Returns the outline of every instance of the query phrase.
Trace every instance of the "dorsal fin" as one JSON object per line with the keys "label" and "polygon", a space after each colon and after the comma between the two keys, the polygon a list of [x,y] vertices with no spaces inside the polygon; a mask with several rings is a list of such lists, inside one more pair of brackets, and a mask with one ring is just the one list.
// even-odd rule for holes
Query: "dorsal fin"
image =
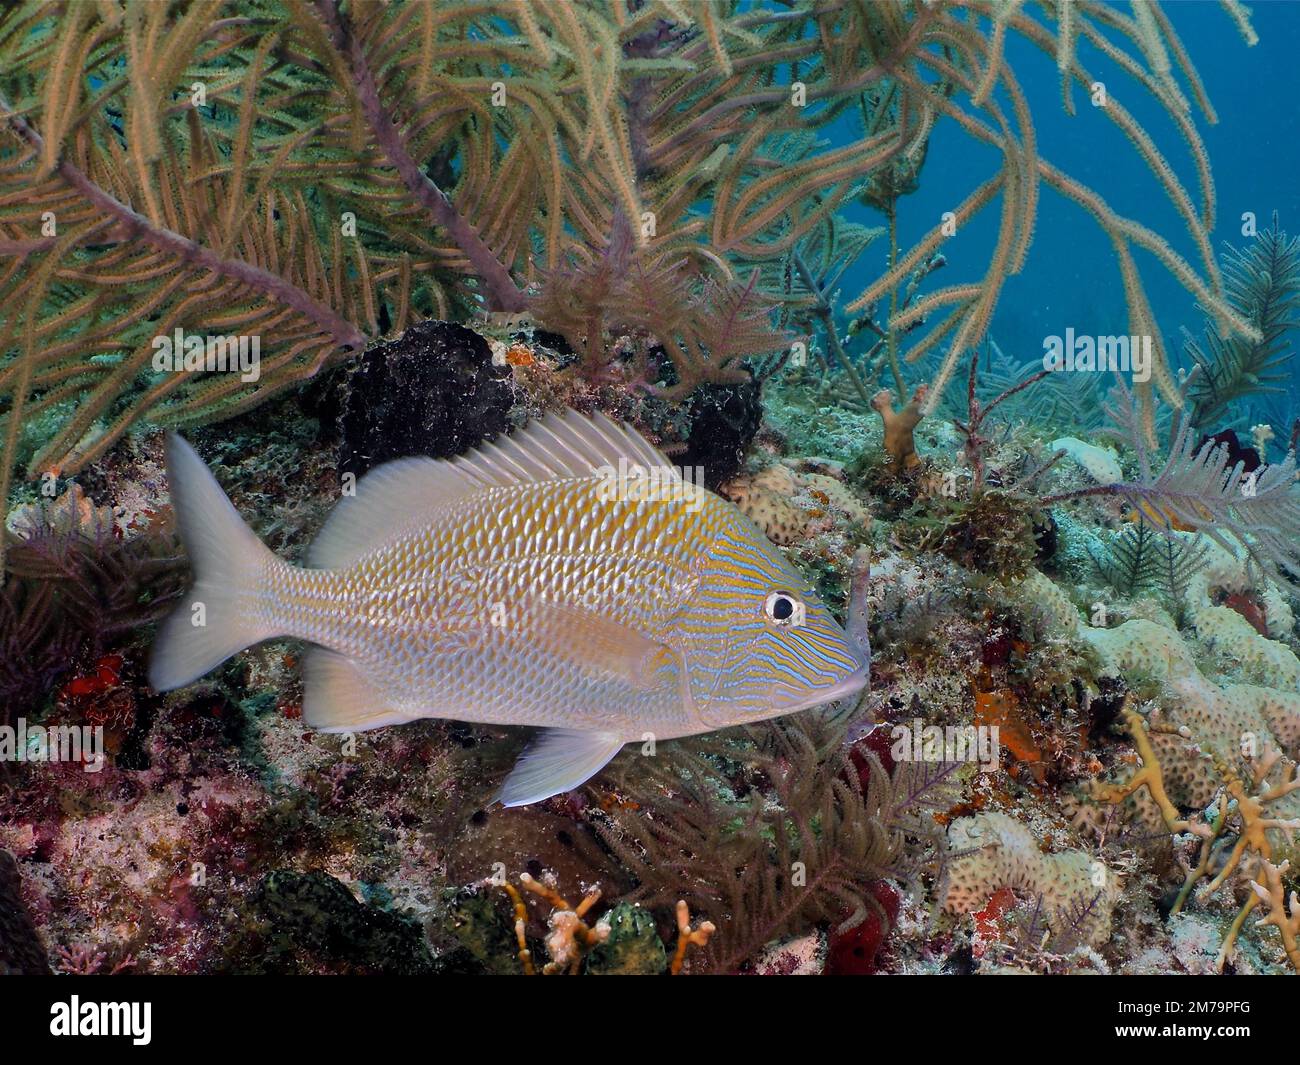
{"label": "dorsal fin", "polygon": [[345,568],[367,553],[399,537],[450,501],[477,489],[476,484],[456,470],[451,463],[422,457],[391,461],[373,469],[358,482],[355,495],[344,497],[336,506],[307,553],[306,564],[314,568]]}
{"label": "dorsal fin", "polygon": [[672,469],[667,460],[629,425],[619,426],[598,412],[592,419],[571,411],[534,420],[514,436],[490,443],[450,461],[420,457],[401,459],[380,465],[361,478],[354,495],[340,500],[307,554],[307,565],[317,568],[344,568],[355,563],[358,558],[431,522],[440,508],[465,495],[486,488],[592,476],[597,469],[607,466],[617,470],[621,461],[650,468]]}
{"label": "dorsal fin", "polygon": [[532,422],[518,434],[484,446],[450,462],[452,466],[485,487],[592,476],[597,469],[608,466],[617,469],[621,460],[628,464],[651,468],[672,469],[667,460],[637,432],[626,424],[619,426],[599,412],[591,419],[569,410],[562,416],[549,414]]}

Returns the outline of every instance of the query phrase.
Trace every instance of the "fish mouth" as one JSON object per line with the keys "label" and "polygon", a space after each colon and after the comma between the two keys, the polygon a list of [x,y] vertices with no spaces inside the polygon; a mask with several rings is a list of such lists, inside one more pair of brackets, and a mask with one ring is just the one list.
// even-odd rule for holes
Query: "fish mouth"
{"label": "fish mouth", "polygon": [[836,701],[858,693],[869,684],[869,667],[864,666],[846,677],[836,685],[809,693],[805,690],[798,690],[782,683],[774,685],[772,691],[773,706],[784,713],[794,712]]}

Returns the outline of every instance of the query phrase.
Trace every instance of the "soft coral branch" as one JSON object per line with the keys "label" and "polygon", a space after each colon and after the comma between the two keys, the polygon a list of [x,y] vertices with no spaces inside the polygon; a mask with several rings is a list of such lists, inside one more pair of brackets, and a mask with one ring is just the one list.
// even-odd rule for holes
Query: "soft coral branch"
{"label": "soft coral branch", "polygon": [[1199,444],[1189,420],[1181,420],[1163,466],[1154,473],[1151,454],[1143,435],[1140,408],[1128,384],[1117,374],[1117,399],[1106,410],[1119,429],[1107,431],[1132,445],[1139,465],[1139,479],[1073,489],[1040,498],[1043,507],[1086,497],[1120,497],[1152,519],[1153,527],[1168,537],[1178,528],[1203,532],[1226,550],[1235,551],[1234,538],[1257,565],[1272,563],[1289,574],[1300,575],[1300,498],[1295,455],[1292,451],[1279,463],[1264,466],[1247,474],[1241,460],[1229,466],[1229,448],[1210,439]]}
{"label": "soft coral branch", "polygon": [[356,95],[381,151],[396,170],[410,193],[431,215],[465,254],[473,270],[483,283],[485,296],[491,310],[515,313],[526,310],[526,296],[471,223],[457,211],[446,194],[426,175],[407,150],[399,127],[381,99],[377,83],[361,42],[335,0],[316,0],[316,9],[327,27],[335,46],[346,59],[354,79]]}
{"label": "soft coral branch", "polygon": [[[305,291],[282,277],[243,260],[227,258],[170,229],[152,222],[105,190],[83,171],[65,158],[60,160],[55,172],[93,206],[116,221],[121,239],[135,238],[166,254],[175,256],[189,266],[240,282],[301,313],[327,333],[343,348],[363,349],[367,338],[358,327],[315,300]],[[43,153],[45,142],[40,134],[0,96],[0,114],[10,126],[39,156]],[[22,254],[39,248],[24,247],[12,249]]]}

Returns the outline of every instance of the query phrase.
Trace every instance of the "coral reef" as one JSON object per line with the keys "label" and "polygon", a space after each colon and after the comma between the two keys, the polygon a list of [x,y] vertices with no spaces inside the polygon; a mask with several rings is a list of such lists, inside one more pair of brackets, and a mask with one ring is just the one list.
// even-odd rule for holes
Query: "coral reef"
{"label": "coral reef", "polygon": [[623,901],[590,925],[585,918],[602,897],[599,887],[589,890],[577,906],[570,905],[551,883],[538,880],[526,872],[519,875],[524,889],[550,906],[544,943],[548,959],[538,971],[528,939],[529,911],[522,894],[507,879],[499,885],[509,897],[514,916],[514,933],[519,964],[525,975],[585,974],[594,975],[680,975],[690,946],[706,947],[716,928],[708,920],[692,926],[687,902],[679,900],[676,906],[677,942],[670,961],[651,913],[640,906]]}
{"label": "coral reef", "polygon": [[[716,927],[703,958],[709,971],[736,971],[766,944],[811,917],[829,920],[845,932],[884,912],[870,887],[887,873],[912,877],[914,864],[900,851],[904,834],[914,837],[922,848],[937,845],[938,829],[922,815],[930,801],[942,801],[949,775],[917,773],[911,764],[888,774],[875,754],[867,754],[868,774],[848,771],[844,724],[794,720],[779,729],[776,748],[765,751],[746,744],[698,741],[693,752],[681,745],[671,760],[654,759],[618,784],[631,801],[612,804],[594,824],[640,885],[628,897],[652,908],[669,905],[674,888],[690,912],[708,914]],[[761,773],[741,768],[757,760]]]}
{"label": "coral reef", "polygon": [[1091,855],[1078,850],[1046,855],[1027,827],[1003,813],[989,813],[955,819],[949,826],[949,843],[954,853],[946,868],[946,891],[942,894],[944,909],[954,913],[967,913],[981,908],[1002,888],[1024,891],[1039,900],[1044,921],[1058,942],[1073,936],[1078,942],[1095,945],[1109,938],[1114,905],[1121,889],[1117,876]]}
{"label": "coral reef", "polygon": [[[1119,784],[1093,785],[1093,799],[1115,804],[1145,788],[1152,805],[1141,816],[1195,843],[1200,856],[1190,861],[1175,907],[1177,913],[1203,878],[1202,898],[1237,877],[1254,875],[1281,850],[1289,851],[1291,830],[1300,826],[1300,806],[1296,798],[1296,740],[1300,733],[1300,674],[1294,669],[1295,655],[1289,648],[1260,634],[1236,612],[1213,604],[1212,592],[1247,580],[1241,560],[1216,547],[1216,554],[1192,582],[1189,613],[1201,651],[1199,655],[1169,619],[1133,618],[1111,628],[1082,625],[1074,606],[1039,574],[1022,584],[1022,595],[1045,609],[1056,626],[1088,642],[1101,656],[1106,670],[1119,676],[1150,703],[1145,715],[1130,707],[1121,716],[1143,765]],[[1225,931],[1218,964],[1228,957],[1245,916],[1260,900],[1250,893],[1234,923]],[[1278,605],[1277,624],[1289,631],[1294,622]],[[1260,684],[1242,683],[1232,677],[1254,677]]]}
{"label": "coral reef", "polygon": [[1128,501],[1162,530],[1202,531],[1226,550],[1240,544],[1256,563],[1300,574],[1300,492],[1296,492],[1296,454],[1290,451],[1282,461],[1245,476],[1244,463],[1239,460],[1229,467],[1229,447],[1209,441],[1197,447],[1190,419],[1178,420],[1163,467],[1154,471],[1148,441],[1148,429],[1126,383],[1120,377],[1116,402],[1108,409],[1121,435],[1134,447],[1141,478],[1135,481],[1122,480],[1051,494],[1042,500],[1048,505],[1072,499],[1115,495]]}
{"label": "coral reef", "polygon": [[[82,496],[68,492],[51,509],[23,503],[10,512],[10,524],[17,533],[0,532],[10,543],[0,595],[0,724],[11,724],[15,718],[37,715],[71,675],[75,681],[63,694],[82,698],[75,720],[101,713],[135,713],[119,703],[138,701],[114,676],[99,686],[75,683],[77,671],[94,674],[109,657],[130,645],[139,649],[144,628],[168,610],[184,587],[183,562],[173,529],[166,520],[151,521],[147,528],[124,535],[109,507],[95,507]],[[61,504],[72,497],[80,502],[73,510]],[[102,695],[95,710],[86,696]],[[111,710],[106,699],[119,699],[118,710]],[[0,777],[8,771],[8,763],[0,761]]]}
{"label": "coral reef", "polygon": [[[21,0],[0,13],[0,781],[0,972],[589,975],[1300,971],[1300,635],[1300,492],[1290,332],[1300,300],[1300,246],[1279,223],[1217,257],[1215,191],[1197,116],[1216,117],[1168,8],[1003,0],[718,2],[633,0],[380,4],[348,0],[210,0],[53,5]],[[155,626],[187,580],[163,463],[164,429],[181,429],[254,533],[281,557],[300,561],[352,478],[404,455],[447,459],[561,409],[630,423],[673,464],[747,514],[842,625],[867,689],[837,703],[672,741],[648,731],[584,784],[516,809],[496,800],[522,742],[517,725],[415,720],[358,734],[317,732],[304,708],[303,645],[268,640],[165,695],[145,682]],[[1032,351],[1040,313],[1001,315],[1049,193],[1092,220],[1111,245],[1123,301],[1089,307],[1153,342],[1149,379],[1055,372]],[[1065,110],[1127,140],[1132,171],[1160,190],[1169,238],[1126,216],[1047,157],[1022,58],[1046,58]],[[940,126],[989,161],[938,217],[909,218],[907,204],[939,168]],[[1161,267],[1206,315],[1205,332],[1172,358],[1141,272]],[[90,729],[103,757],[30,758],[63,729]],[[1253,44],[1247,11],[1228,0],[1229,20]],[[230,363],[257,339],[257,369]],[[696,593],[698,568],[671,575]]]}

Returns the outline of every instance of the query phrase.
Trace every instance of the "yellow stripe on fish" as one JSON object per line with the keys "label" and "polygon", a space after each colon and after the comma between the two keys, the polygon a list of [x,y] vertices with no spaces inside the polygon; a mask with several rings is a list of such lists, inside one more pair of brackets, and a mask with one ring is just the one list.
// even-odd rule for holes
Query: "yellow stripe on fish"
{"label": "yellow stripe on fish", "polygon": [[321,731],[350,732],[429,717],[545,728],[508,777],[500,799],[520,806],[574,788],[600,770],[630,740],[684,736],[801,710],[855,693],[866,684],[866,664],[813,591],[749,519],[720,497],[683,479],[653,447],[629,427],[572,413],[536,420],[515,436],[448,462],[413,457],[375,468],[337,505],[301,568],[275,557],[246,526],[198,455],[178,436],[168,440],[168,468],[173,501],[196,581],[189,597],[163,624],[154,645],[149,680],[161,692],[190,683],[239,650],[284,635],[315,644],[304,660],[304,720]]}

